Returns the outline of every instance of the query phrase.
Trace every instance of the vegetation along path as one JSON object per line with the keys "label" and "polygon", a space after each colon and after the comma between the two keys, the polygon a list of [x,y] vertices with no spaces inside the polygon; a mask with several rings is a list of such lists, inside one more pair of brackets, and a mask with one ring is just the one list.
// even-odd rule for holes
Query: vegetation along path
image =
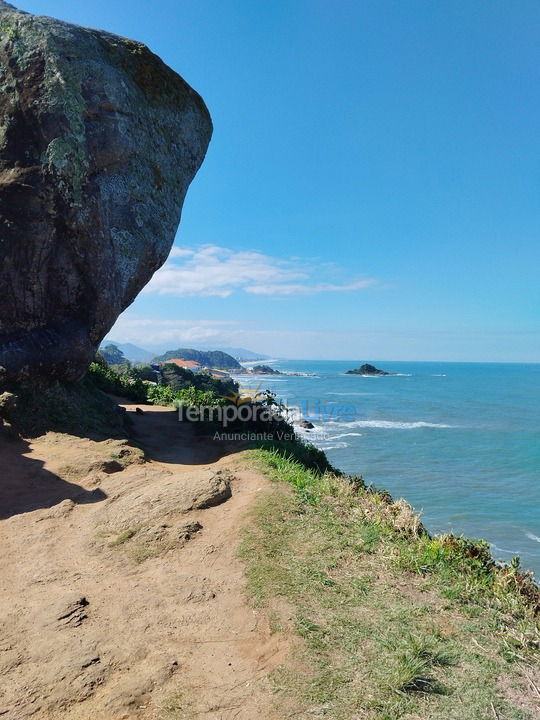
{"label": "vegetation along path", "polygon": [[446,720],[524,720],[540,713],[539,637],[533,614],[539,599],[534,585],[515,567],[496,569],[484,545],[454,538],[429,539],[407,504],[365,487],[362,481],[309,470],[309,452],[302,451],[303,465],[289,457],[298,447],[247,451],[199,437],[186,425],[179,424],[170,408],[146,406],[142,415],[126,405],[137,442],[121,439],[101,440],[51,433],[29,442],[0,440],[1,493],[0,556],[0,717],[115,720],[124,718],[241,720],[291,718]]}

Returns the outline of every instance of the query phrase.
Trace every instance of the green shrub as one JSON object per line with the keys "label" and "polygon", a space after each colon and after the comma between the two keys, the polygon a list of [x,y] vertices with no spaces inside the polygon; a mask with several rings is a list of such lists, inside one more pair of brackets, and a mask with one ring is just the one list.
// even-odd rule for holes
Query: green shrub
{"label": "green shrub", "polygon": [[95,362],[90,365],[89,372],[89,377],[99,389],[105,392],[118,395],[139,402],[169,406],[214,406],[223,405],[226,401],[211,390],[200,390],[190,384],[178,391],[166,384],[157,384],[141,379],[141,374],[138,369],[131,369],[125,373],[119,374],[105,363],[102,358],[97,357]]}
{"label": "green shrub", "polygon": [[146,381],[154,382],[155,384],[158,374],[159,373],[149,365],[140,365],[132,367],[131,372],[134,376],[139,377],[141,380]]}
{"label": "green shrub", "polygon": [[169,386],[176,391],[187,389],[192,387],[201,391],[211,391],[220,396],[225,396],[229,394],[233,391],[238,391],[238,384],[231,379],[219,379],[212,376],[210,372],[206,371],[199,373],[194,373],[188,369],[179,367],[173,363],[166,363],[161,368],[161,375],[163,383]]}
{"label": "green shrub", "polygon": [[181,390],[176,393],[176,400],[175,405],[180,406],[205,407],[222,406],[226,404],[226,400],[218,396],[211,390],[200,390],[194,387],[188,387]]}
{"label": "green shrub", "polygon": [[176,394],[168,385],[156,385],[150,384],[146,386],[147,390],[146,400],[150,403],[160,405],[174,405]]}
{"label": "green shrub", "polygon": [[475,605],[493,605],[504,608],[508,612],[520,617],[526,609],[534,615],[540,614],[540,591],[530,574],[521,570],[518,557],[508,565],[498,565],[493,558],[487,541],[471,539],[463,536],[457,537],[452,534],[433,537],[426,534],[413,544],[404,541],[397,545],[396,564],[400,569],[408,570],[424,576],[431,576],[436,583],[444,585],[446,597]]}
{"label": "green shrub", "polygon": [[139,402],[145,402],[147,399],[147,386],[141,379],[130,374],[118,374],[113,370],[103,361],[97,357],[95,362],[91,363],[88,374],[89,379],[94,383],[96,387],[105,392],[118,395]]}

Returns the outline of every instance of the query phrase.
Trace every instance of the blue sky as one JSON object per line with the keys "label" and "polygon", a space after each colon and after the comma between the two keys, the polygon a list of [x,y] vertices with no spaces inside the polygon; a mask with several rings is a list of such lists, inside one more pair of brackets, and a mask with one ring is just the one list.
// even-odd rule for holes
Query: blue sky
{"label": "blue sky", "polygon": [[212,114],[215,132],[206,160],[188,194],[172,259],[120,319],[112,333],[116,339],[153,347],[206,344],[243,346],[273,355],[302,358],[540,361],[540,109],[538,49],[540,6],[536,0],[407,0],[276,0],[266,3],[249,0],[114,0],[74,3],[67,0],[23,0],[17,7],[120,33],[145,42],[202,94]]}

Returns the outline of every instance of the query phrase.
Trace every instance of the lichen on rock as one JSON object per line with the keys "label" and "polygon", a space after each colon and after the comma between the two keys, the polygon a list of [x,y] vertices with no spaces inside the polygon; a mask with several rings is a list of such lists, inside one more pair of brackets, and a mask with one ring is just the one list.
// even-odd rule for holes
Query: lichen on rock
{"label": "lichen on rock", "polygon": [[212,131],[210,115],[200,96],[143,44],[107,33],[25,13],[0,0],[0,289],[0,363],[10,380],[39,376],[69,381],[82,376],[101,339],[166,259],[174,239],[187,189],[205,156]]}

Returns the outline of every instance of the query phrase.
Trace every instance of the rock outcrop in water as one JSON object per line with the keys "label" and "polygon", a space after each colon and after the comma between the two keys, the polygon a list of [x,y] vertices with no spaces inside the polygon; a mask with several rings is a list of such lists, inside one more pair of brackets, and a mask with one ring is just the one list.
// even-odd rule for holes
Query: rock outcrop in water
{"label": "rock outcrop in water", "polygon": [[275,369],[270,366],[266,365],[256,365],[251,368],[247,371],[253,374],[264,375],[280,375],[284,374],[279,371],[280,370]]}
{"label": "rock outcrop in water", "polygon": [[356,369],[346,371],[346,374],[365,375],[370,375],[385,376],[391,374],[383,370],[379,369],[372,365],[366,363]]}
{"label": "rock outcrop in water", "polygon": [[5,380],[40,377],[73,380],[83,375],[98,345],[118,317],[167,258],[179,222],[185,194],[206,153],[212,130],[211,119],[202,98],[143,44],[109,34],[18,11],[0,0],[0,365]]}

